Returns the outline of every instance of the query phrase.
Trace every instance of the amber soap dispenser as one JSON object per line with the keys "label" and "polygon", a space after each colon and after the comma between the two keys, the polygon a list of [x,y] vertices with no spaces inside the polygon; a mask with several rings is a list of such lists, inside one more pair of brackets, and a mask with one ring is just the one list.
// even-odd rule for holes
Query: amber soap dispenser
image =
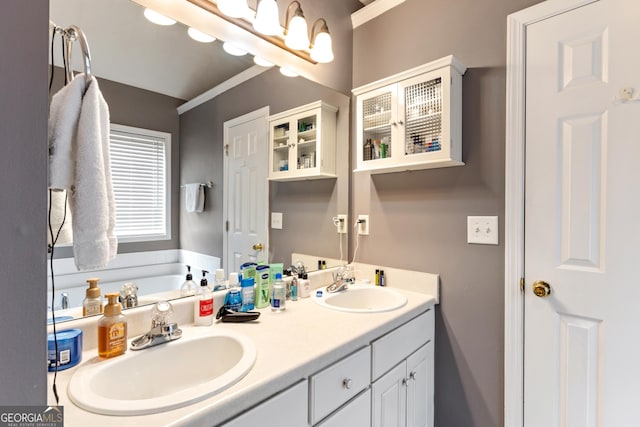
{"label": "amber soap dispenser", "polygon": [[109,299],[104,309],[104,316],[99,319],[98,324],[98,356],[105,358],[114,357],[125,353],[127,346],[127,322],[126,318],[121,312],[121,306],[118,300],[119,293],[108,293],[104,295]]}

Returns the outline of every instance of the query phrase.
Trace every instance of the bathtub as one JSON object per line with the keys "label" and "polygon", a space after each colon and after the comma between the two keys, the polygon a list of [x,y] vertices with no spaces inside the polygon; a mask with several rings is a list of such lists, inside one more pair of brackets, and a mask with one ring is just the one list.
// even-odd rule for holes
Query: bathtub
{"label": "bathtub", "polygon": [[[171,299],[179,297],[181,285],[185,281],[184,264],[168,264],[84,273],[75,273],[68,275],[55,276],[55,299],[54,303],[56,317],[69,317],[77,318],[82,316],[82,303],[85,297],[85,292],[88,286],[85,279],[98,276],[101,280],[99,284],[103,298],[106,293],[119,293],[121,286],[126,283],[133,282],[138,286],[138,306],[149,304],[159,301]],[[52,289],[49,279],[47,302],[48,318],[51,319],[51,301]],[[69,309],[61,309],[62,293],[67,293],[69,302]],[[199,270],[192,271],[194,278],[198,278]]]}

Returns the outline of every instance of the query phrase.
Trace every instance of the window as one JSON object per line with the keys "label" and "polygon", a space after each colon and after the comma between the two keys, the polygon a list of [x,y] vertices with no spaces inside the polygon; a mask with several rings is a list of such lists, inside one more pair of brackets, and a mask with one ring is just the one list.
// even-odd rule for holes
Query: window
{"label": "window", "polygon": [[120,242],[128,242],[170,239],[170,153],[171,135],[167,133],[119,125],[111,124],[110,139],[110,147],[112,178],[116,210],[116,220],[115,233]]}

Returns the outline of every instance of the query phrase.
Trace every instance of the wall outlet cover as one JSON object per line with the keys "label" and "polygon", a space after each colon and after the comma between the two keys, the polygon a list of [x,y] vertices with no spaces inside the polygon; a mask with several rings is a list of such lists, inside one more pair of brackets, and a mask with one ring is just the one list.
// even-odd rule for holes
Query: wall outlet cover
{"label": "wall outlet cover", "polygon": [[346,214],[338,214],[336,217],[339,222],[336,226],[338,234],[346,234],[348,230],[348,215]]}
{"label": "wall outlet cover", "polygon": [[369,219],[369,215],[364,215],[360,214],[362,215],[358,215],[358,221],[357,231],[359,235],[369,235],[369,230],[370,226]]}
{"label": "wall outlet cover", "polygon": [[283,227],[283,213],[279,212],[272,212],[271,215],[271,228],[274,229],[282,229]]}

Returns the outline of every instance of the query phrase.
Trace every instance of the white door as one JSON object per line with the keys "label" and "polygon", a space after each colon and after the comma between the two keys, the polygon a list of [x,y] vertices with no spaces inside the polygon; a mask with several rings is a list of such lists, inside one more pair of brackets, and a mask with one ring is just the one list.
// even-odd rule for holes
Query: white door
{"label": "white door", "polygon": [[[640,102],[613,102],[622,88],[633,88],[635,97],[640,91],[640,4],[635,0],[601,0],[527,26],[526,63],[525,289],[524,418],[526,427],[574,426],[578,427],[605,426],[611,427],[640,426],[640,283],[637,278],[640,265],[640,200],[638,188],[640,181]],[[545,284],[539,283],[539,296],[533,295],[532,284],[544,280],[551,292],[545,297]]]}
{"label": "white door", "polygon": [[270,110],[266,107],[224,123],[225,164],[224,185],[226,221],[225,227],[223,263],[226,272],[239,272],[240,265],[245,262],[263,260],[268,263],[268,182],[267,178],[268,164],[268,115]]}

